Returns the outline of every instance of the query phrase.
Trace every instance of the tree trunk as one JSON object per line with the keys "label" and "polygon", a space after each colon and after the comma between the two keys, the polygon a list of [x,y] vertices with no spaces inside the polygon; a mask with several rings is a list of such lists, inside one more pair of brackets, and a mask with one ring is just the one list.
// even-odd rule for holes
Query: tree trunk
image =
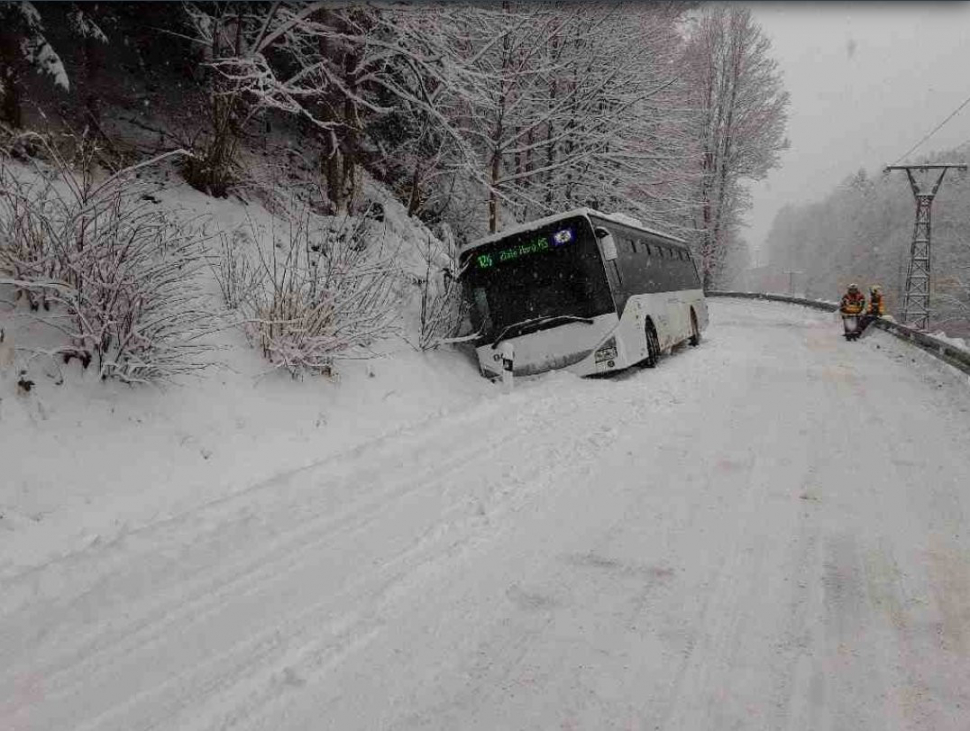
{"label": "tree trunk", "polygon": [[[0,117],[14,128],[20,128],[22,124],[22,115],[19,65],[20,61],[19,54],[20,36],[11,29],[0,30],[0,79],[2,79],[2,103],[0,103]],[[0,20],[5,22],[10,20],[9,15],[10,11],[0,11]]]}
{"label": "tree trunk", "polygon": [[494,233],[498,231],[499,202],[497,191],[495,187],[501,171],[501,152],[498,150],[494,150],[491,161],[490,180],[491,185],[489,193],[488,211],[489,215],[489,232]]}
{"label": "tree trunk", "polygon": [[[343,142],[343,163],[341,176],[343,188],[343,196],[347,214],[352,214],[354,209],[359,191],[359,144],[358,137],[361,125],[357,108],[349,94],[344,101],[344,109],[343,113],[346,132]],[[344,57],[344,69],[345,81],[351,94],[356,94],[358,87],[356,75],[359,60],[357,55],[353,53],[347,53]]]}
{"label": "tree trunk", "polygon": [[340,147],[333,132],[327,132],[324,136],[324,144],[321,153],[321,172],[325,180],[327,194],[330,204],[330,214],[335,214],[344,207],[343,192],[341,184],[342,157]]}

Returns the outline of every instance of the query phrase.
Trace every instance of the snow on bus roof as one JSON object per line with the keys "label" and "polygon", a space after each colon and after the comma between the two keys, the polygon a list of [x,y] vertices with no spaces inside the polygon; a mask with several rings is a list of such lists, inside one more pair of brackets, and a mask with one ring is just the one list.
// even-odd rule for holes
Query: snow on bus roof
{"label": "snow on bus roof", "polygon": [[540,228],[565,218],[582,215],[592,216],[619,224],[638,228],[646,232],[686,246],[687,242],[681,239],[645,226],[638,220],[622,213],[608,214],[589,208],[583,207],[520,224],[468,243],[460,247],[460,253],[519,234]]}

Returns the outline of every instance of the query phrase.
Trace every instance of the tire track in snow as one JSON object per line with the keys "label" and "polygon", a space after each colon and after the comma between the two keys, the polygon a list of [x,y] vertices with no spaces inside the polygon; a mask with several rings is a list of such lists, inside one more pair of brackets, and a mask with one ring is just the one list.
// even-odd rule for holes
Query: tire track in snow
{"label": "tire track in snow", "polygon": [[[190,618],[195,625],[218,613],[227,596],[245,596],[249,587],[260,588],[272,576],[278,580],[281,568],[299,566],[300,554],[311,554],[327,548],[326,543],[339,542],[346,533],[359,532],[366,523],[373,520],[375,507],[390,500],[402,500],[422,485],[438,486],[445,477],[429,483],[432,474],[448,474],[450,470],[468,463],[471,450],[459,451],[444,464],[434,460],[424,460],[434,466],[416,475],[402,485],[397,483],[393,493],[381,492],[364,505],[355,505],[351,516],[319,522],[316,515],[308,519],[302,516],[296,531],[290,530],[285,541],[273,547],[268,556],[265,548],[241,565],[233,565],[231,572],[219,571],[225,578],[215,583],[204,573],[196,589],[186,597],[186,576],[180,575],[170,583],[180,589],[168,603],[158,601],[159,596],[153,596],[150,612],[123,637],[120,646],[116,641],[103,648],[96,637],[90,644],[77,646],[74,656],[64,657],[63,648],[58,662],[67,664],[82,683],[88,684],[91,673],[107,664],[106,651],[123,658],[155,643],[169,630]],[[270,631],[236,649],[257,663],[265,660],[264,652],[273,652],[278,643]],[[533,409],[529,416],[533,420],[548,412],[558,419],[561,402],[549,401],[539,409]],[[379,474],[388,470],[388,462],[397,461],[399,448],[395,448],[385,462],[380,460],[371,472]],[[130,582],[132,574],[143,571],[145,566],[135,565],[129,573],[115,577],[122,586]],[[504,440],[490,445],[494,451],[522,436],[513,430]],[[48,685],[57,683],[57,671],[45,671]],[[90,592],[102,595],[111,591],[101,583]],[[109,637],[115,637],[117,626],[104,628]],[[322,536],[323,541],[306,541],[306,535]],[[394,562],[404,562],[408,553],[398,555]],[[589,451],[575,451],[584,459],[588,458]],[[224,660],[218,656],[207,661],[216,664]],[[432,442],[423,435],[424,442]],[[534,470],[544,469],[540,464]]]}
{"label": "tire track in snow", "polygon": [[[466,562],[481,548],[480,543],[495,543],[501,540],[499,536],[478,531],[479,542],[472,537],[451,545],[447,557],[433,556],[414,567],[409,580],[395,587],[387,601],[388,611],[392,611],[394,604],[401,603],[406,606],[411,594],[420,591],[421,584],[427,585],[438,579],[447,578],[447,571]],[[556,483],[562,474],[571,470],[569,461],[550,471],[548,465],[538,464],[517,479],[520,489],[515,491],[515,501],[502,500],[499,510],[488,513],[495,518],[502,510],[517,511],[537,495],[544,495],[548,489]],[[319,649],[312,644],[308,647],[301,647],[287,659],[287,667],[295,669],[298,676],[304,678],[323,675],[330,665],[329,658],[320,656]],[[608,443],[595,433],[578,443],[571,453],[572,459],[586,460]],[[508,597],[526,605],[534,603],[533,608],[541,610],[544,602],[543,598],[512,587]],[[244,706],[254,710],[265,701],[271,701],[276,691],[268,684],[263,684],[263,692],[257,696],[249,695]],[[638,408],[634,413],[639,416],[643,413]],[[501,526],[491,525],[493,531]],[[567,401],[567,410],[573,410]],[[516,642],[516,646],[522,647],[522,642]],[[449,526],[450,531],[456,526]]]}
{"label": "tire track in snow", "polygon": [[[295,541],[292,533],[287,536],[287,540],[269,546],[273,551],[267,551],[264,545],[255,557],[247,556],[247,562],[239,566],[233,565],[228,577],[220,583],[212,582],[210,576],[204,575],[194,595],[186,597],[184,593],[183,577],[176,576],[170,584],[178,590],[167,604],[163,602],[160,609],[149,605],[149,609],[157,609],[143,621],[143,625],[154,632],[144,639],[143,644],[154,640],[159,633],[187,616],[203,614],[207,611],[218,610],[224,595],[246,589],[246,585],[259,586],[259,582],[277,571],[278,565],[293,560],[292,552],[294,544],[298,545],[306,533],[319,529],[324,540],[330,540],[334,521],[328,521],[324,526],[304,525]],[[364,506],[356,505],[350,516],[361,515],[366,519],[371,516],[376,503],[388,498],[388,494],[381,494]],[[116,577],[122,587],[145,568],[136,561],[127,573]],[[79,648],[80,656],[89,656],[97,647],[88,646]],[[401,493],[420,483],[424,475],[418,474],[413,482],[405,486]],[[37,620],[33,606],[28,608],[26,619],[29,623]],[[320,549],[319,545],[303,544],[303,551]],[[439,466],[427,468],[427,474],[440,470]],[[103,585],[94,588],[103,595],[106,591]],[[116,628],[107,627],[106,633],[116,633]],[[378,474],[382,467],[379,463],[373,470]],[[153,596],[150,602],[158,602],[159,596]],[[453,459],[459,463],[462,458],[460,454]],[[349,517],[345,515],[341,518],[346,523]],[[388,459],[396,461],[396,454]],[[123,653],[132,648],[122,648]]]}

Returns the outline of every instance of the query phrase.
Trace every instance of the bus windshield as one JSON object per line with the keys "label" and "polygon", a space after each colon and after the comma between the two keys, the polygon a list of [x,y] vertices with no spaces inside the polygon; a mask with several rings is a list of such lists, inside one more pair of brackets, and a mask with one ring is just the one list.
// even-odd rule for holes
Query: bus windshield
{"label": "bus windshield", "polygon": [[513,326],[531,321],[538,324],[532,329],[563,324],[615,311],[607,277],[590,222],[583,216],[562,219],[545,227],[514,235],[473,249],[465,253],[463,280],[472,305],[473,325],[483,341],[491,341]]}

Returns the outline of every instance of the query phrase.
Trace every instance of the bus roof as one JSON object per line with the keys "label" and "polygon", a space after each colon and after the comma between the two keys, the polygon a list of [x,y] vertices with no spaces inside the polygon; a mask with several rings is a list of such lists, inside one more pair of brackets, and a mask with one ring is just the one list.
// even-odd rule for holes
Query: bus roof
{"label": "bus roof", "polygon": [[514,226],[501,231],[468,243],[460,247],[459,254],[483,245],[495,242],[511,236],[537,229],[552,224],[561,219],[583,215],[601,219],[621,225],[641,230],[645,232],[668,240],[672,242],[686,246],[687,242],[682,239],[646,227],[635,222],[635,220],[622,214],[617,215],[604,213],[590,208],[582,207],[562,213],[549,216]]}

